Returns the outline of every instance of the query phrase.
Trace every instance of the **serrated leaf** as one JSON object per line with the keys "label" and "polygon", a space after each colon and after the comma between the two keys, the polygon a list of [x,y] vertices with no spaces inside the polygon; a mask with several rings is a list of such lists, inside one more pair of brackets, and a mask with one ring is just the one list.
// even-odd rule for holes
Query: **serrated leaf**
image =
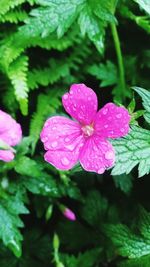
{"label": "serrated leaf", "polygon": [[24,205],[21,195],[19,193],[14,196],[7,196],[7,198],[3,199],[1,199],[0,206],[0,238],[3,240],[4,244],[12,250],[16,257],[20,257],[22,253],[21,244],[22,239],[23,239],[21,234],[18,228],[23,227],[23,223],[20,219],[18,215],[21,214],[26,214],[29,212],[28,211]]}
{"label": "serrated leaf", "polygon": [[85,5],[80,14],[79,19],[79,23],[82,35],[84,36],[86,34],[88,35],[89,39],[93,42],[100,53],[103,53],[104,49],[104,37],[105,33],[104,29],[106,25],[105,22],[101,21],[94,15],[90,6],[86,5]]}
{"label": "serrated leaf", "polygon": [[105,216],[108,206],[108,202],[106,198],[102,197],[99,192],[95,190],[88,193],[85,203],[81,211],[82,213],[82,217],[90,224],[94,226],[95,225],[99,226]]}
{"label": "serrated leaf", "polygon": [[143,105],[146,111],[146,113],[144,115],[145,120],[150,124],[150,92],[142,88],[138,87],[133,87],[134,90],[141,96],[143,101]]}
{"label": "serrated leaf", "polygon": [[95,64],[89,67],[88,70],[89,73],[94,76],[99,80],[101,80],[100,86],[103,87],[107,86],[111,86],[115,84],[117,84],[118,80],[117,68],[115,64],[114,65],[110,60],[106,61],[106,64],[101,64],[97,65]]}
{"label": "serrated leaf", "polygon": [[150,4],[149,0],[134,0],[135,3],[136,1],[137,5],[138,3],[141,9],[142,9],[150,15]]}
{"label": "serrated leaf", "polygon": [[113,176],[113,179],[116,187],[123,191],[124,193],[129,194],[131,191],[133,184],[132,179],[133,181],[133,176],[132,178],[131,174],[125,175],[127,174],[121,174],[123,175],[119,175]]}
{"label": "serrated leaf", "polygon": [[124,173],[129,174],[133,168],[138,164],[139,164],[138,171],[139,169],[139,177],[149,173],[150,171],[150,131],[147,130],[133,125],[129,133],[126,137],[119,139],[113,140],[111,141],[115,149],[116,155],[116,162],[114,167],[112,171],[112,175],[119,175]]}
{"label": "serrated leaf", "polygon": [[119,263],[118,266],[121,267],[149,267],[150,261],[150,255],[146,255],[148,256],[143,256],[139,258],[129,260],[125,260]]}
{"label": "serrated leaf", "polygon": [[62,261],[65,265],[65,267],[93,267],[97,261],[100,255],[101,251],[100,247],[95,249],[89,250],[83,253],[81,253],[77,256],[76,257],[73,255],[61,254],[61,257]]}
{"label": "serrated leaf", "polygon": [[19,102],[21,111],[23,115],[27,115],[28,111],[28,94],[29,90],[27,82],[28,63],[28,57],[26,56],[21,56],[15,60],[9,67],[7,73],[10,80],[14,88],[14,92],[17,100]]}
{"label": "serrated leaf", "polygon": [[22,184],[30,191],[35,194],[40,194],[46,196],[56,197],[60,197],[61,195],[61,193],[57,184],[50,174],[48,174],[42,170],[41,165],[39,165],[35,160],[28,158],[30,157],[22,156],[24,157],[20,157],[16,162],[15,167],[16,172],[27,177],[22,178]]}
{"label": "serrated leaf", "polygon": [[133,233],[131,231],[126,225],[121,224],[111,225],[111,224],[105,226],[105,231],[108,237],[110,238],[117,248],[119,255],[130,258],[138,258],[142,256],[146,255],[150,253],[150,242],[146,239],[139,235],[136,235]]}

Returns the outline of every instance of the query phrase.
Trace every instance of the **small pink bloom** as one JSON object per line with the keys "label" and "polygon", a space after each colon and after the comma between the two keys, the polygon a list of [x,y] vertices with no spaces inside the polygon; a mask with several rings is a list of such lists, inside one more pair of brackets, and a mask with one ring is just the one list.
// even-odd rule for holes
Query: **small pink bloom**
{"label": "small pink bloom", "polygon": [[63,212],[64,216],[68,219],[72,221],[75,221],[76,220],[76,216],[75,215],[69,208],[65,208]]}
{"label": "small pink bloom", "polygon": [[69,93],[64,94],[62,98],[62,102],[65,109],[68,114],[73,117],[76,121],[70,119],[62,116],[56,116],[49,118],[45,123],[41,135],[41,139],[44,144],[44,147],[47,151],[44,156],[45,160],[60,170],[69,170],[79,161],[83,168],[88,171],[92,171],[101,174],[108,168],[113,167],[115,160],[115,152],[108,138],[117,138],[125,136],[129,131],[129,126],[130,116],[127,110],[123,107],[119,107],[112,103],[107,104],[97,112],[98,105],[97,96],[93,90],[83,84],[73,84],[70,89]]}
{"label": "small pink bloom", "polygon": [[[20,124],[19,124],[8,114],[0,110],[0,140],[4,142],[8,145],[10,146],[14,146],[18,144],[21,140],[22,136],[22,132]],[[12,161],[14,157],[14,155],[13,150],[0,150],[0,160],[7,162]]]}

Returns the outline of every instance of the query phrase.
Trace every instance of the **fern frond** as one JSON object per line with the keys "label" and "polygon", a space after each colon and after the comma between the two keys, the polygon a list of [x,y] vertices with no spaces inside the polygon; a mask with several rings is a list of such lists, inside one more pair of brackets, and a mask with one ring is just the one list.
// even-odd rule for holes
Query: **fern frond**
{"label": "fern frond", "polygon": [[3,93],[2,103],[3,101],[4,106],[6,106],[8,110],[12,113],[16,113],[14,112],[16,111],[18,107],[18,102],[17,104],[16,98],[14,93],[14,89],[12,85],[8,85],[7,87],[7,91],[6,89]]}
{"label": "fern frond", "polygon": [[61,103],[60,97],[62,96],[63,92],[63,90],[62,89],[58,89],[54,88],[56,89],[50,89],[49,93],[48,95],[40,94],[38,97],[37,105],[37,109],[35,113],[33,115],[30,124],[30,135],[32,142],[31,149],[32,147],[32,153],[34,153],[35,148],[38,140],[39,140],[40,133],[42,129],[45,119],[52,114],[56,113],[57,109],[60,107]]}
{"label": "fern frond", "polygon": [[11,10],[4,15],[1,15],[0,18],[0,22],[5,23],[3,22],[8,22],[17,24],[18,22],[25,21],[25,19],[29,18],[28,17],[28,15],[24,10],[18,9],[14,10]]}
{"label": "fern frond", "polygon": [[13,86],[15,91],[15,95],[18,102],[19,102],[21,111],[23,115],[27,115],[28,111],[28,92],[29,90],[27,82],[28,64],[28,57],[26,56],[21,56],[15,60],[9,67],[7,73],[8,76]]}
{"label": "fern frond", "polygon": [[32,89],[38,88],[39,85],[46,86],[49,84],[52,84],[59,80],[59,79],[64,77],[70,74],[69,71],[69,64],[62,62],[58,60],[51,59],[49,62],[49,67],[48,67],[44,69],[35,69],[29,73],[28,80],[29,87]]}
{"label": "fern frond", "polygon": [[25,0],[12,0],[14,1],[10,0],[1,0],[0,5],[1,3],[0,11],[0,15],[2,15],[6,14],[9,10],[14,8],[15,7],[20,5],[25,2],[27,1]]}

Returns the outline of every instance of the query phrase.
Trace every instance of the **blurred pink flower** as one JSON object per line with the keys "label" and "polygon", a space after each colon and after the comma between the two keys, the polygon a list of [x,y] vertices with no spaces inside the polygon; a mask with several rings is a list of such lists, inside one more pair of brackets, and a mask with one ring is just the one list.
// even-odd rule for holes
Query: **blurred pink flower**
{"label": "blurred pink flower", "polygon": [[72,221],[75,221],[76,220],[76,216],[75,215],[69,208],[65,208],[63,212],[64,216],[68,219]]}
{"label": "blurred pink flower", "polygon": [[108,168],[113,167],[115,160],[115,152],[108,138],[118,138],[126,135],[129,131],[129,126],[130,116],[127,110],[123,107],[119,107],[112,103],[107,104],[97,112],[98,102],[95,92],[90,88],[83,84],[73,84],[70,89],[69,93],[64,94],[62,98],[62,102],[65,109],[68,114],[73,117],[76,121],[70,119],[62,116],[55,116],[48,119],[45,123],[41,135],[41,139],[44,144],[44,147],[47,151],[44,156],[45,160],[60,170],[69,170],[79,161],[85,171],[92,171],[101,174]]}
{"label": "blurred pink flower", "polygon": [[8,147],[17,145],[21,140],[22,136],[22,132],[20,124],[19,124],[8,114],[0,110],[0,141],[6,145],[6,150],[0,150],[0,160],[7,162],[13,160],[14,156],[13,149],[11,149],[7,148],[8,145]]}

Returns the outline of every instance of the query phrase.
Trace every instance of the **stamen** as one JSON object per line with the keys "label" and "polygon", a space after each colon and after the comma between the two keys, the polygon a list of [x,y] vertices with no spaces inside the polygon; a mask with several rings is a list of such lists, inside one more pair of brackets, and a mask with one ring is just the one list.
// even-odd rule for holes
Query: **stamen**
{"label": "stamen", "polygon": [[84,126],[81,128],[83,132],[85,135],[85,136],[89,137],[87,136],[92,136],[94,132],[94,130],[93,125],[88,125]]}

